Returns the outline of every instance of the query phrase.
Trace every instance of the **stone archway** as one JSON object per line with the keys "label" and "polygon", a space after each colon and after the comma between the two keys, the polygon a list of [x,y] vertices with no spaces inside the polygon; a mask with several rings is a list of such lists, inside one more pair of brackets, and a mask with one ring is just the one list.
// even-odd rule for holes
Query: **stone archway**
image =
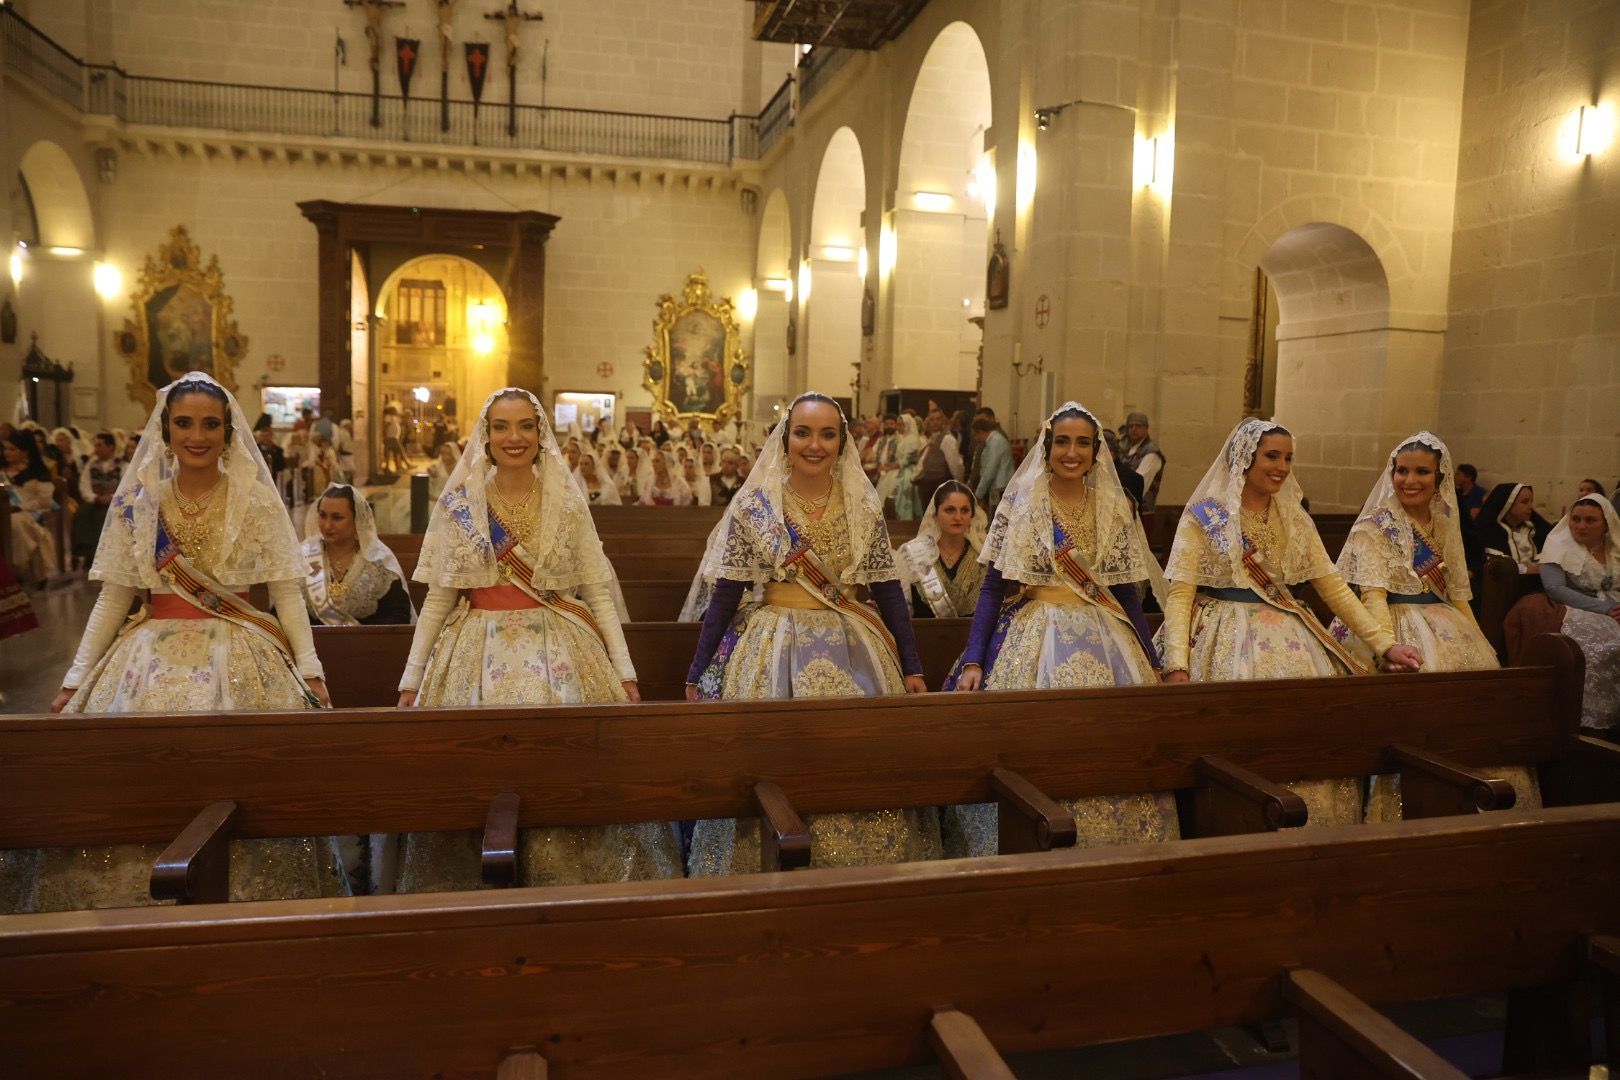
{"label": "stone archway", "polygon": [[795,282],[796,296],[804,315],[806,333],[801,336],[803,387],[838,397],[848,396],[852,373],[862,354],[862,304],[865,270],[863,255],[866,243],[862,218],[866,205],[865,165],[861,146],[854,132],[845,126],[831,136],[824,152],[815,188],[803,264]]}
{"label": "stone archway", "polygon": [[791,360],[787,352],[786,339],[793,271],[791,213],[785,192],[775,188],[765,201],[757,244],[755,284],[758,300],[754,324],[754,368],[752,380],[755,411],[768,414],[770,405],[777,399],[788,396],[791,388],[790,368]]}

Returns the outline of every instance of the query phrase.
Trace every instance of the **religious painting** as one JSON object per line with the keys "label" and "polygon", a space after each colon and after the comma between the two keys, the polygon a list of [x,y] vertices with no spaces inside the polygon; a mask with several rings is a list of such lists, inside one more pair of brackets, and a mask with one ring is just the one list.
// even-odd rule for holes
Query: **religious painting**
{"label": "religious painting", "polygon": [[645,350],[643,384],[653,395],[655,411],[668,419],[705,420],[717,426],[736,414],[742,394],[748,389],[749,362],[741,346],[741,332],[731,298],[715,298],[704,275],[698,272],[688,278],[679,299],[667,293],[658,300],[659,313],[654,323],[654,344]]}
{"label": "religious painting", "polygon": [[132,318],[114,335],[116,348],[129,365],[130,381],[126,389],[131,399],[150,408],[155,402],[157,389],[192,370],[207,372],[234,391],[236,367],[246,355],[248,342],[231,317],[234,303],[226,293],[217,257],[211,257],[205,268],[200,251],[183,226],[176,226],[155,257],[148,255],[132,300]]}
{"label": "religious painting", "polygon": [[1008,305],[1010,286],[1010,262],[1007,251],[997,230],[992,253],[987,266],[986,281],[986,308],[992,310],[1005,309]]}

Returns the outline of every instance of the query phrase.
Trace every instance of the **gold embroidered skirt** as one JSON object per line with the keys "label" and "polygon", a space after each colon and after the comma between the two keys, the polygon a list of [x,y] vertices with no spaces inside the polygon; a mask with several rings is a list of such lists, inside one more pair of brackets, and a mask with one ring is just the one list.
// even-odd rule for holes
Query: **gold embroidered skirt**
{"label": "gold embroidered skirt", "polygon": [[[533,705],[626,702],[623,686],[599,638],[545,606],[505,611],[475,609],[462,605],[446,622],[430,655],[416,704],[423,706]],[[520,831],[520,885],[583,884],[680,877],[682,873],[678,833],[672,822],[621,825],[528,828]],[[396,892],[428,892],[480,889],[480,837],[477,833],[408,833],[401,838]]]}

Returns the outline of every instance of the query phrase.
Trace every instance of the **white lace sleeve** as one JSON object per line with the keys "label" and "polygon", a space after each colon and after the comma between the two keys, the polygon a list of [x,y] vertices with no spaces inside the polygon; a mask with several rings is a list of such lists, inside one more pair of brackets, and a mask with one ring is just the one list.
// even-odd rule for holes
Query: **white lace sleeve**
{"label": "white lace sleeve", "polygon": [[398,687],[402,691],[419,689],[423,678],[427,660],[446,620],[455,607],[460,595],[460,590],[443,586],[430,586],[418,615],[410,653]]}
{"label": "white lace sleeve", "polygon": [[324,671],[315,649],[301,580],[282,580],[267,583],[267,588],[283,631],[292,647],[294,660],[300,676],[305,679],[324,678]]}
{"label": "white lace sleeve", "polygon": [[589,606],[604,637],[609,658],[620,681],[635,681],[637,676],[629,654],[623,631],[609,586],[603,583],[580,585],[578,591],[582,600]]}
{"label": "white lace sleeve", "polygon": [[82,635],[80,643],[72,664],[62,682],[64,689],[77,689],[105,654],[127,617],[136,592],[134,587],[107,582],[102,587]]}

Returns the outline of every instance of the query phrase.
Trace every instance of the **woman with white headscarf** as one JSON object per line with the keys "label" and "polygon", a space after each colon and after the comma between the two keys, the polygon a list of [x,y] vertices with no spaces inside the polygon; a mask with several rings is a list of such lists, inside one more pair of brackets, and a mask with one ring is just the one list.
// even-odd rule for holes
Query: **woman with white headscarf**
{"label": "woman with white headscarf", "polygon": [[617,487],[600,463],[598,452],[587,450],[582,452],[573,474],[575,480],[591,505],[622,505]]}
{"label": "woman with white headscarf", "polygon": [[[330,704],[300,588],[305,567],[296,535],[236,399],[208,374],[193,371],[163,389],[112,500],[89,577],[103,585],[52,712],[215,712],[314,708]],[[148,890],[151,867],[162,844],[44,852],[38,877],[25,906],[32,911],[153,904]],[[325,839],[262,839],[231,844],[230,893],[232,900],[314,897],[347,891],[334,849]],[[263,613],[246,598],[250,586],[265,584],[279,615]],[[128,618],[133,601],[144,591],[147,598],[136,617]]]}
{"label": "woman with white headscarf", "polygon": [[[641,699],[614,598],[615,577],[593,524],[588,503],[570,476],[537,397],[520,388],[504,388],[487,398],[462,455],[430,519],[413,578],[429,586],[400,686],[400,707],[619,703]],[[678,838],[668,823],[638,825],[527,829],[521,834],[520,881],[526,885],[594,883],[680,876]],[[399,892],[413,892],[478,887],[481,851],[475,834],[409,834],[401,846]]]}
{"label": "woman with white headscarf", "polygon": [[429,498],[436,501],[442,493],[451,473],[460,460],[461,450],[453,440],[447,439],[439,445],[435,458],[428,466],[429,486]]}
{"label": "woman with white headscarf", "polygon": [[305,539],[300,549],[305,561],[305,596],[313,617],[323,626],[385,625],[415,623],[415,614],[405,577],[396,555],[379,539],[371,507],[362,493],[347,483],[330,485],[311,507],[306,519]]}
{"label": "woman with white headscarf", "polygon": [[[1157,660],[1137,591],[1137,583],[1146,581],[1163,597],[1164,580],[1104,443],[1101,423],[1083,406],[1071,400],[1053,412],[1004,492],[979,559],[987,567],[968,640],[954,684],[955,690],[1017,690],[1126,686],[1157,683]],[[1180,838],[1173,792],[1086,797],[1065,804],[1075,815],[1081,843],[1088,846],[1155,841]],[[996,852],[997,808],[987,805],[950,808],[943,821],[950,854],[982,855]]]}
{"label": "woman with white headscarf", "polygon": [[893,495],[895,517],[901,520],[915,520],[920,517],[921,507],[914,483],[921,465],[922,453],[926,446],[917,418],[908,413],[902,415],[899,420],[896,456],[898,467]]}
{"label": "woman with white headscarf", "polygon": [[689,506],[694,504],[694,495],[687,483],[676,473],[672,455],[664,450],[656,450],[649,455],[650,465],[639,485],[639,504],[643,506]]}
{"label": "woman with white headscarf", "polygon": [[1581,724],[1599,731],[1620,726],[1620,518],[1612,502],[1600,494],[1580,497],[1552,531],[1539,555],[1545,597],[1526,597],[1520,605],[1543,604],[1553,608],[1549,614],[1561,632],[1576,641],[1586,660]]}
{"label": "woman with white headscarf", "polygon": [[[1455,469],[1448,448],[1436,435],[1423,430],[1397,445],[1350,531],[1336,565],[1344,580],[1359,590],[1360,599],[1381,630],[1394,639],[1414,643],[1421,653],[1425,671],[1485,670],[1500,667],[1495,652],[1478,627],[1469,604],[1471,592],[1454,479]],[[1368,792],[1367,820],[1397,820],[1402,816],[1398,776],[1378,776]],[[1521,809],[1540,807],[1540,790],[1532,774],[1520,766],[1487,770],[1513,782]],[[1336,618],[1330,631],[1366,668],[1376,665],[1371,647]]]}
{"label": "woman with white headscarf", "polygon": [[[747,700],[888,695],[926,691],[908,610],[877,495],[866,479],[839,406],[828,396],[813,391],[796,397],[768,441],[763,455],[732,502],[704,557],[701,574],[714,587],[688,678],[689,700]],[[937,815],[931,810],[819,815],[810,820],[813,866],[841,866],[929,859],[940,855]],[[758,866],[758,831],[753,821],[709,820],[696,823],[688,869],[693,877],[746,871]],[[741,606],[746,588],[763,585],[763,604]],[[876,610],[855,598],[855,587],[865,586],[876,602]]]}
{"label": "woman with white headscarf", "polygon": [[913,617],[964,618],[972,616],[985,572],[978,558],[984,546],[988,522],[971,489],[954,479],[941,484],[932,495],[920,523],[916,537],[897,548],[896,562],[911,596]]}
{"label": "woman with white headscarf", "polygon": [[[1423,655],[1379,624],[1352,593],[1327,556],[1315,526],[1302,504],[1303,492],[1292,472],[1293,433],[1269,420],[1248,417],[1235,427],[1183,511],[1166,571],[1171,584],[1161,635],[1165,682],[1301,678],[1367,673],[1367,669],[1292,594],[1290,587],[1308,580],[1334,613],[1392,671],[1418,671]],[[1353,777],[1288,785],[1307,802],[1310,825],[1354,824],[1362,819],[1361,781]]]}
{"label": "woman with white headscarf", "polygon": [[693,504],[706,507],[712,504],[712,490],[709,478],[699,470],[697,458],[689,453],[681,462],[678,479],[685,484],[693,499]]}

